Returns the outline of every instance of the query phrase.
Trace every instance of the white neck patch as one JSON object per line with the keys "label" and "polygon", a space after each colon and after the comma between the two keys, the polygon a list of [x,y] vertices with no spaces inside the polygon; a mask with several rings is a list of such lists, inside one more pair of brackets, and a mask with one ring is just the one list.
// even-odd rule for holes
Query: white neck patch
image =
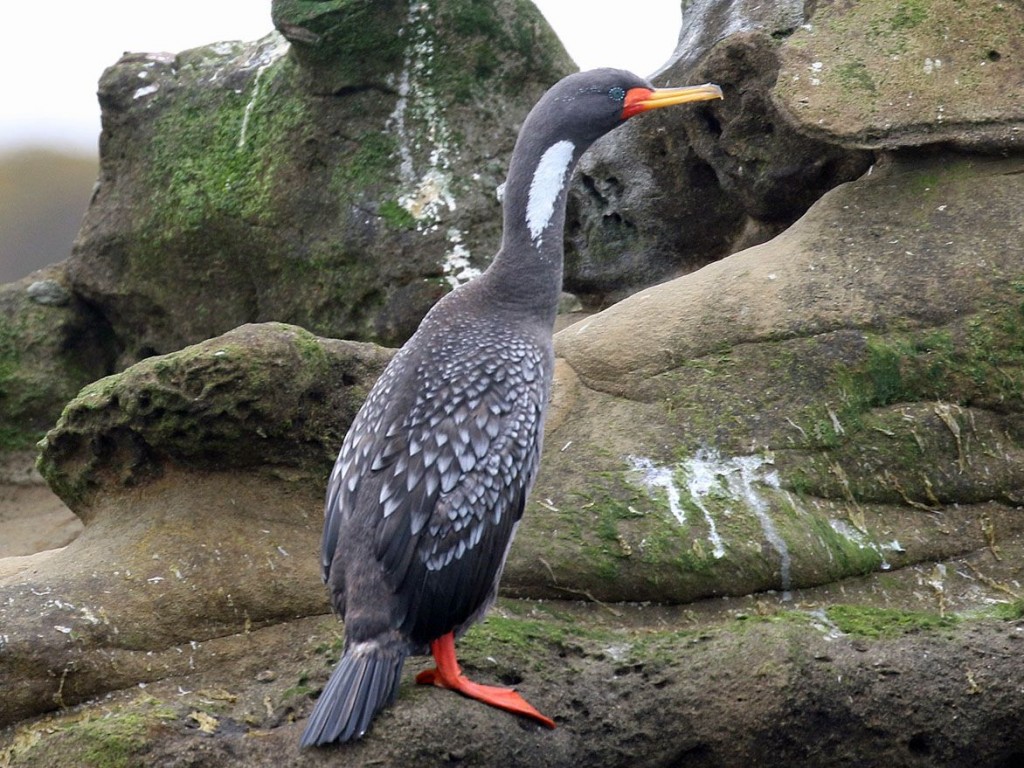
{"label": "white neck patch", "polygon": [[529,188],[526,215],[526,222],[535,246],[541,246],[543,232],[551,220],[557,198],[564,185],[568,169],[573,157],[574,145],[570,140],[561,140],[549,147],[543,154],[535,171]]}

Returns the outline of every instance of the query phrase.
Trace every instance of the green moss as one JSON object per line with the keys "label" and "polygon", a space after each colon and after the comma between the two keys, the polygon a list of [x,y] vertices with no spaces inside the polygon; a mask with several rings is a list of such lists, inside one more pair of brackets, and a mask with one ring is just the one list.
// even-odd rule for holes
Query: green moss
{"label": "green moss", "polygon": [[925,0],[902,0],[893,7],[889,22],[892,32],[905,32],[918,26],[928,17],[928,7]]}
{"label": "green moss", "polygon": [[3,418],[0,422],[0,451],[11,451],[28,449],[43,436],[40,431],[29,428],[25,423],[26,398],[31,398],[32,393],[23,378],[20,344],[24,342],[24,328],[0,316],[0,414]]}
{"label": "green moss", "polygon": [[494,38],[500,37],[504,31],[494,3],[489,0],[449,0],[444,6],[444,13],[453,33],[458,36],[463,37],[478,35]]}
{"label": "green moss", "polygon": [[190,103],[165,110],[154,119],[147,163],[147,188],[153,189],[149,221],[144,227],[154,248],[177,231],[201,230],[213,223],[242,219],[250,223],[269,224],[270,204],[276,169],[284,158],[281,148],[300,144],[309,126],[305,103],[293,88],[281,84],[290,80],[294,64],[285,56],[262,71],[243,89],[209,89]]}
{"label": "green moss", "polygon": [[879,407],[906,400],[909,394],[904,385],[901,370],[901,361],[904,357],[900,349],[877,343],[869,343],[867,359],[864,369],[864,376],[868,385],[863,391],[867,396],[866,406]]}
{"label": "green moss", "polygon": [[19,751],[13,756],[12,767],[22,765],[73,765],[91,768],[131,768],[147,765],[148,733],[177,718],[176,712],[149,697],[143,697],[127,705],[115,707],[102,713],[90,712],[82,717],[49,724],[41,739],[30,741],[27,748]]}
{"label": "green moss", "polygon": [[547,650],[563,648],[571,636],[571,626],[561,621],[518,618],[507,618],[492,614],[473,626],[459,641],[460,656],[469,664],[482,665],[485,659],[496,660],[499,665],[509,671],[519,668],[538,669],[542,659],[548,658]]}
{"label": "green moss", "polygon": [[826,609],[826,616],[841,631],[848,634],[874,638],[894,637],[915,632],[925,632],[952,628],[958,625],[960,621],[956,616],[942,616],[934,613],[903,611],[892,609],[850,605],[835,605]]}
{"label": "green moss", "polygon": [[91,331],[75,330],[74,341],[82,346],[77,349],[69,348],[68,320],[74,321],[71,309],[39,306],[17,294],[21,292],[14,283],[0,298],[0,452],[30,450],[55,422],[64,404],[73,397],[82,385],[104,372],[102,351],[91,345]]}
{"label": "green moss", "polygon": [[290,320],[306,327],[317,325],[322,311],[332,307],[341,306],[347,308],[348,329],[335,325],[334,336],[348,338],[368,338],[375,334],[373,323],[374,310],[380,303],[375,272],[378,262],[366,258],[364,253],[346,242],[333,239],[323,239],[311,242],[303,258],[290,259],[283,263],[282,280],[287,283],[306,285],[311,294],[331,298],[328,307],[313,306],[303,311],[309,314],[298,314]]}
{"label": "green moss", "polygon": [[992,608],[992,614],[998,618],[1007,621],[1018,621],[1024,617],[1024,599],[1019,599],[1009,603],[1002,603],[997,605]]}
{"label": "green moss", "polygon": [[[281,699],[287,699],[295,697],[304,697],[317,689],[309,685],[309,675],[303,672],[299,677],[295,685],[288,688],[281,693]],[[342,649],[339,646],[338,651]]]}
{"label": "green moss", "polygon": [[911,31],[919,27],[927,20],[929,15],[928,0],[901,0],[895,4],[881,3],[870,4],[864,19],[857,17],[863,24],[867,39],[878,45],[883,45],[886,52],[892,54],[898,54],[906,51],[908,42],[916,33]]}
{"label": "green moss", "polygon": [[[682,527],[670,514],[665,491],[642,489],[628,481],[632,469],[602,473],[598,482],[593,483],[590,492],[579,497],[580,518],[589,522],[574,535],[584,550],[588,566],[600,582],[614,584],[628,568],[634,578],[639,576],[649,581],[664,577],[668,568],[673,578],[694,579],[710,572],[717,560],[710,551],[703,549],[699,538],[703,535],[701,525]],[[695,511],[690,520],[703,520],[701,513]]]}
{"label": "green moss", "polygon": [[4,393],[5,384],[19,367],[20,359],[18,341],[23,331],[11,321],[4,317],[0,317],[0,396]]}
{"label": "green moss", "polygon": [[558,624],[535,620],[519,618],[508,618],[492,615],[473,627],[461,641],[462,647],[470,651],[486,651],[500,645],[515,650],[528,650],[539,642],[543,642],[555,644],[564,637],[564,628]]}
{"label": "green moss", "polygon": [[803,524],[808,527],[810,533],[823,543],[827,550],[827,557],[821,559],[828,563],[830,571],[838,578],[846,578],[852,576],[868,574],[878,570],[884,559],[878,550],[867,544],[841,534],[826,520],[816,515],[810,515],[801,518]]}
{"label": "green moss", "polygon": [[406,39],[397,33],[404,21],[407,10],[407,4],[372,0],[273,0],[272,14],[277,24],[287,24],[305,31],[312,42],[295,41],[293,45],[306,66],[310,68],[317,85],[331,91],[363,84],[383,81],[387,74],[402,66]]}
{"label": "green moss", "polygon": [[840,367],[836,379],[843,397],[843,411],[840,415],[845,426],[859,423],[859,416],[869,410],[899,403],[936,400],[964,405],[988,402],[1020,406],[1024,405],[1024,309],[1020,302],[1000,302],[942,330],[905,331],[868,335],[865,358],[858,365]]}
{"label": "green moss", "polygon": [[402,230],[411,230],[416,228],[416,220],[410,213],[395,200],[384,200],[378,208],[378,215],[384,220],[386,224],[395,229]]}
{"label": "green moss", "polygon": [[837,75],[840,83],[846,88],[855,87],[863,90],[874,95],[877,89],[874,81],[866,65],[862,62],[858,60],[853,61],[844,63],[837,68]]}
{"label": "green moss", "polygon": [[391,181],[395,171],[398,142],[393,135],[377,131],[367,131],[357,137],[355,149],[338,167],[333,180],[333,189],[337,194],[351,197],[351,188],[364,189]]}
{"label": "green moss", "polygon": [[317,374],[313,372],[325,370],[330,364],[329,356],[316,335],[300,327],[274,323],[270,326],[284,330],[291,334],[293,344],[302,359],[303,371],[303,377]]}
{"label": "green moss", "polygon": [[[561,49],[561,45],[532,3],[524,0],[508,4],[508,15],[503,17],[499,12],[498,6],[489,0],[449,0],[439,6],[437,28],[448,42],[442,44],[445,55],[434,58],[432,82],[436,96],[447,102],[484,104],[497,92],[518,93],[523,77],[553,81],[566,73],[564,67],[572,65],[568,60],[556,61],[555,53]],[[494,78],[500,71],[505,75],[495,83]],[[482,83],[487,85],[488,91],[481,90]]]}
{"label": "green moss", "polygon": [[564,613],[546,602],[522,604],[515,601],[500,600],[499,605],[502,612],[512,615],[502,616],[493,612],[470,629],[459,641],[460,654],[477,658],[500,657],[510,663],[522,663],[534,660],[542,655],[541,651],[550,650],[560,653],[566,650],[605,644],[620,636],[617,632],[587,623],[581,623],[575,614]]}

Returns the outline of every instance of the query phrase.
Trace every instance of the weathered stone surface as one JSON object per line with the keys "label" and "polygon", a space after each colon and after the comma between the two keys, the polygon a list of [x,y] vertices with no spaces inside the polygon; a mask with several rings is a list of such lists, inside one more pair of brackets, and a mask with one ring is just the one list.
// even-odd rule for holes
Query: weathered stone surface
{"label": "weathered stone surface", "polygon": [[796,29],[780,48],[781,69],[772,97],[798,130],[830,143],[851,147],[878,149],[943,144],[989,152],[1019,151],[1024,148],[1024,105],[1019,97],[1024,67],[1024,9],[1018,2],[963,3],[952,0],[871,0],[855,3],[819,2],[809,24]]}
{"label": "weathered stone surface", "polygon": [[541,504],[506,572],[513,583],[572,585],[602,599],[689,599],[822,584],[861,571],[952,557],[987,545],[994,529],[1014,535],[1024,530],[1020,507],[1024,500],[1024,346],[1024,229],[1015,207],[1024,191],[1021,161],[947,156],[891,160],[864,178],[831,191],[785,234],[689,276],[642,292],[557,335],[557,351],[574,373],[559,379],[572,410],[549,433],[549,448],[536,492]]}
{"label": "weathered stone surface", "polygon": [[409,32],[404,27],[410,12],[410,4],[401,0],[335,0],[331,3],[306,0],[272,0],[271,11],[274,26],[292,43],[294,54],[301,62],[306,86],[314,93],[330,96],[346,89],[374,87],[387,89],[394,72],[399,71],[407,54]]}
{"label": "weathered stone surface", "polygon": [[63,406],[85,384],[111,372],[116,355],[116,346],[112,335],[99,316],[70,292],[64,268],[60,265],[40,270],[19,281],[0,286],[0,453],[28,449],[50,428]]}
{"label": "weathered stone surface", "polygon": [[253,469],[318,478],[329,470],[349,422],[392,353],[370,344],[319,338],[300,328],[279,324],[245,325],[224,335],[167,356],[150,358],[125,371],[90,384],[68,405],[60,421],[43,442],[39,466],[48,483],[88,523],[103,499],[159,478],[170,466],[203,472]]}
{"label": "weathered stone surface", "polygon": [[[543,469],[503,581],[508,598],[461,642],[466,669],[481,681],[513,683],[561,726],[549,733],[452,694],[410,685],[359,745],[299,753],[297,734],[341,647],[341,627],[326,612],[317,559],[323,484],[346,425],[390,352],[373,346],[330,341],[286,325],[249,326],[165,357],[151,358],[82,390],[47,439],[41,467],[86,527],[64,550],[0,561],[0,765],[100,764],[190,766],[355,765],[734,765],[738,764],[1012,766],[1024,760],[1022,565],[1024,559],[1024,226],[1016,206],[1024,194],[1022,159],[904,151],[880,156],[868,175],[830,191],[780,237],[631,298],[563,332]],[[823,27],[796,28],[797,4],[701,3],[707,18],[695,46],[726,42],[682,63],[761,80],[693,118],[687,137],[698,172],[719,179],[742,218],[741,234],[716,235],[723,242],[762,238],[778,224],[758,204],[768,192],[796,210],[812,177],[805,165],[776,179],[758,162],[769,146],[800,154],[774,120],[792,118],[777,102],[789,44],[807,33],[833,34],[843,14],[890,12],[816,3]],[[279,3],[274,15],[308,61],[266,60],[267,47],[209,49],[180,56],[178,72],[205,57],[255,57],[238,96],[253,107],[244,134],[287,116],[265,112],[271,90],[310,81],[319,40],[330,39],[343,3]],[[373,79],[358,62],[333,84],[324,68],[319,99],[350,98],[349,79]],[[136,110],[137,70],[113,71],[125,81],[106,92]],[[892,7],[922,29],[935,19],[908,1]],[[232,212],[193,230],[197,242],[235,220]],[[654,134],[667,156],[685,145],[671,130]],[[678,190],[655,162],[650,189]],[[815,142],[858,145],[869,132],[837,139],[824,132]],[[256,221],[266,223],[264,201],[245,187]],[[905,131],[899,141],[918,142],[925,132]],[[615,193],[633,202],[632,182]],[[410,660],[409,678],[427,662]]]}
{"label": "weathered stone surface", "polygon": [[794,221],[827,190],[864,172],[872,160],[870,153],[848,149],[806,135],[780,113],[772,98],[780,67],[778,39],[790,34],[803,20],[803,3],[762,3],[743,0],[706,0],[686,5],[679,45],[672,60],[654,78],[657,84],[674,85],[712,81],[723,86],[724,100],[697,107],[651,114],[600,140],[582,161],[571,192],[567,234],[566,287],[598,309],[656,282],[687,273],[737,250],[769,239]]}
{"label": "weathered stone surface", "polygon": [[570,199],[566,287],[598,309],[647,285],[691,271],[735,251],[762,242],[785,229],[828,189],[861,175],[873,161],[872,150],[945,145],[990,153],[1020,152],[1024,130],[1024,112],[1017,97],[1024,74],[1024,13],[1018,3],[979,5],[944,0],[840,3],[760,2],[754,0],[701,0],[685,5],[679,45],[670,63],[654,76],[657,83],[677,85],[711,80],[723,86],[725,100],[697,108],[653,114],[599,141],[581,164]]}
{"label": "weathered stone surface", "polygon": [[[545,88],[574,68],[547,24],[527,0],[491,2],[375,3],[349,2],[278,2],[273,17],[293,43],[276,33],[254,43],[222,43],[177,54],[129,54],[102,75],[99,92],[104,118],[99,186],[68,265],[73,289],[100,311],[121,344],[120,368],[149,355],[169,352],[248,322],[274,320],[297,323],[325,336],[398,342],[409,335],[424,312],[444,292],[490,260],[499,243],[500,209],[494,191],[503,178],[520,121]],[[368,59],[349,45],[355,38],[375,51]]]}
{"label": "weathered stone surface", "polygon": [[897,609],[865,609],[842,603],[824,608],[802,601],[799,610],[783,611],[768,596],[693,611],[623,606],[613,616],[600,607],[503,601],[497,614],[466,636],[462,657],[467,672],[480,680],[518,681],[518,688],[557,720],[554,732],[522,724],[507,714],[445,691],[412,685],[411,677],[428,663],[412,658],[398,702],[379,716],[364,741],[340,747],[301,751],[297,747],[310,685],[319,685],[340,650],[341,639],[331,619],[303,619],[130,659],[120,655],[120,665],[175,670],[176,676],[123,690],[98,702],[0,732],[0,747],[13,768],[113,760],[128,766],[208,767],[373,765],[432,766],[453,762],[470,766],[676,766],[711,766],[772,763],[818,767],[879,765],[1008,768],[1023,755],[1020,648],[1024,624],[1018,617],[964,621]]}
{"label": "weathered stone surface", "polygon": [[180,646],[327,610],[326,596],[320,587],[317,549],[326,476],[348,424],[391,354],[375,345],[320,339],[299,328],[271,324],[245,327],[169,356],[153,358],[83,389],[45,440],[40,467],[46,478],[86,526],[81,536],[65,548],[0,567],[0,686],[5,692],[0,708],[2,724],[138,682],[159,679],[184,669]]}
{"label": "weathered stone surface", "polygon": [[[356,763],[433,764],[454,754],[466,765],[490,765],[500,753],[513,765],[568,765],[601,753],[607,765],[734,764],[767,755],[808,765],[860,765],[868,753],[886,763],[948,765],[1006,766],[1023,754],[1020,582],[1024,554],[1022,424],[1024,376],[1020,222],[1005,214],[1024,189],[1019,160],[897,158],[824,197],[786,236],[647,291],[558,335],[558,380],[542,473],[506,572],[505,592],[544,602],[510,601],[464,640],[467,667],[477,678],[515,682],[562,727],[544,734],[460,697],[410,686],[361,743],[344,751]],[[2,737],[14,766],[45,765],[52,756],[118,748],[140,764],[196,765],[329,764],[338,750],[297,752],[309,692],[324,683],[341,644],[334,619],[297,619],[326,612],[316,557],[323,483],[345,424],[388,352],[369,346],[324,341],[292,327],[255,326],[134,367],[83,391],[48,438],[42,468],[88,526],[65,550],[0,568],[2,721],[8,723],[115,689],[119,693],[80,712],[14,727]],[[609,601],[677,602],[724,595],[731,600],[644,607]]]}

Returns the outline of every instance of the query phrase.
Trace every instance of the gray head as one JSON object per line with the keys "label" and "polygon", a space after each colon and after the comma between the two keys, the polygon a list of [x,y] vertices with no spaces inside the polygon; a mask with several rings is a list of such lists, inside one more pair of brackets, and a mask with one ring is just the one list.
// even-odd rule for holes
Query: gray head
{"label": "gray head", "polygon": [[534,107],[523,126],[520,137],[550,143],[563,139],[573,142],[581,152],[598,138],[640,112],[675,104],[721,98],[721,90],[715,85],[706,85],[678,88],[656,88],[648,81],[628,71],[606,68],[577,73],[565,77],[549,89]]}

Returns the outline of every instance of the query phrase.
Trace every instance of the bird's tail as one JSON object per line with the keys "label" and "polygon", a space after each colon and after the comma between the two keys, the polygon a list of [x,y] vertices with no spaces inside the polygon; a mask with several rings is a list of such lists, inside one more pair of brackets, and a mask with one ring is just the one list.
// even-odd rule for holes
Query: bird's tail
{"label": "bird's tail", "polygon": [[355,643],[347,648],[317,701],[300,741],[302,747],[353,740],[363,736],[377,712],[396,698],[403,666],[406,655],[402,650],[380,647],[377,643]]}

